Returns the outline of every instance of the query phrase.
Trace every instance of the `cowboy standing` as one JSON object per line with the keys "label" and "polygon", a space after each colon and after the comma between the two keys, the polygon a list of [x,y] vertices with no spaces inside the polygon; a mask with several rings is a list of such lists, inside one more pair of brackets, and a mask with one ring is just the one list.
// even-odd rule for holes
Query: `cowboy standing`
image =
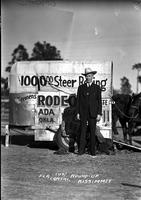
{"label": "cowboy standing", "polygon": [[93,76],[97,73],[96,71],[92,71],[90,68],[86,68],[85,71],[84,75],[86,79],[85,83],[81,85],[78,87],[77,96],[77,119],[80,119],[80,126],[81,128],[79,138],[78,151],[78,155],[81,155],[85,153],[86,140],[87,124],[88,124],[90,131],[90,145],[89,149],[90,151],[90,155],[95,156],[96,154],[96,148],[95,150],[96,144],[96,136],[95,138],[96,122],[99,121],[100,121],[102,113],[101,93],[101,90],[99,86],[93,83]]}

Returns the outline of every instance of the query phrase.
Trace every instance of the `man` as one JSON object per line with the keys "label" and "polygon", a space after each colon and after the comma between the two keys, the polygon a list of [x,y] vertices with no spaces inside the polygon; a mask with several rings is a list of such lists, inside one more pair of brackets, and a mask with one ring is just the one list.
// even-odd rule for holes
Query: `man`
{"label": "man", "polygon": [[86,139],[87,128],[87,124],[88,124],[90,131],[90,146],[89,148],[91,157],[96,155],[96,148],[95,150],[96,144],[96,136],[95,138],[96,122],[99,121],[100,121],[102,113],[101,93],[101,90],[99,86],[93,83],[93,76],[97,73],[96,71],[92,71],[91,68],[86,68],[85,71],[84,75],[86,79],[85,83],[81,85],[78,87],[77,96],[77,119],[80,119],[80,131],[78,149],[78,155],[81,155],[85,153]]}
{"label": "man", "polygon": [[70,94],[69,98],[66,100],[64,101],[67,102],[69,105],[69,107],[65,108],[64,111],[62,118],[63,119],[62,124],[62,130],[64,129],[65,134],[68,135],[69,135],[69,152],[75,153],[75,149],[74,145],[76,141],[77,143],[77,137],[79,130],[80,121],[76,119],[76,107],[77,99],[76,94]]}
{"label": "man", "polygon": [[[68,150],[66,149],[62,146],[60,146],[59,149],[55,154],[63,155],[68,154],[68,151],[74,153],[75,149],[74,145],[77,140],[77,132],[79,131],[79,127],[80,121],[78,120],[76,120],[76,100],[76,94],[70,94],[69,98],[64,101],[69,104],[69,107],[65,108],[63,113],[62,116],[61,133],[62,137],[70,136],[69,137],[69,148]],[[57,145],[59,146],[59,144]]]}

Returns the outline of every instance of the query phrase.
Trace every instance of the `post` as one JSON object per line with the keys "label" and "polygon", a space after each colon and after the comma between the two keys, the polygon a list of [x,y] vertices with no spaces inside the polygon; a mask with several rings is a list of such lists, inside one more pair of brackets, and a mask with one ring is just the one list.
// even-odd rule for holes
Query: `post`
{"label": "post", "polygon": [[5,128],[5,147],[9,147],[9,125],[6,125]]}
{"label": "post", "polygon": [[138,82],[139,84],[138,80],[139,74],[139,69],[137,69],[137,85],[136,92],[138,95]]}

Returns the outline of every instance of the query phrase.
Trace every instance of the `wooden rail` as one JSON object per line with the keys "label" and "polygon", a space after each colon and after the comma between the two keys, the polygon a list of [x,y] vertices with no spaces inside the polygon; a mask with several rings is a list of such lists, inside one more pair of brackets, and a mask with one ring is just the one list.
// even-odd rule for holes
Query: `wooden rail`
{"label": "wooden rail", "polygon": [[6,122],[9,123],[9,99],[1,99],[1,122],[4,123]]}

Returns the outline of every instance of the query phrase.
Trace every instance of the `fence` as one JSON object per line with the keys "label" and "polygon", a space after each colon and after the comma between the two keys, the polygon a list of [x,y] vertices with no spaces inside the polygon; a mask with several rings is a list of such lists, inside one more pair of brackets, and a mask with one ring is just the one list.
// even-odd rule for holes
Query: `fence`
{"label": "fence", "polygon": [[9,99],[1,99],[1,125],[9,124]]}

